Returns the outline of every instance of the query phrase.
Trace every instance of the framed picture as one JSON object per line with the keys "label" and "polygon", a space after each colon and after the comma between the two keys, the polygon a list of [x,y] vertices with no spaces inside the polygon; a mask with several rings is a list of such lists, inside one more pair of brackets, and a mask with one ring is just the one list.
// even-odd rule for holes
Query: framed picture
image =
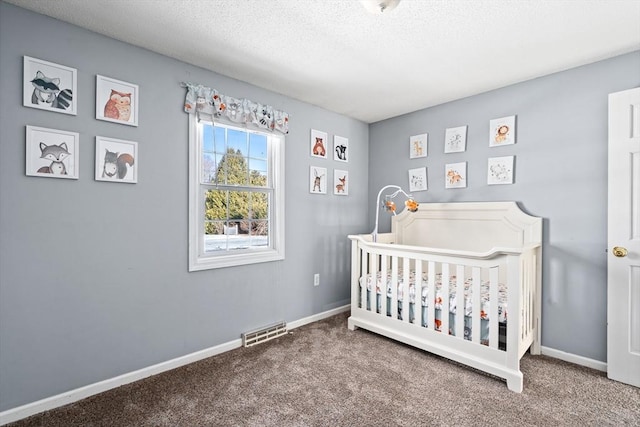
{"label": "framed picture", "polygon": [[426,167],[420,167],[422,168],[409,169],[408,173],[409,177],[409,192],[423,191],[427,190],[427,172]]}
{"label": "framed picture", "polygon": [[312,157],[327,158],[327,133],[312,129],[311,132],[311,141],[310,139],[311,155]]}
{"label": "framed picture", "polygon": [[104,137],[100,136],[96,136],[95,167],[95,180],[102,181],[107,181],[123,183],[137,183],[138,167],[139,163],[137,142]]}
{"label": "framed picture", "polygon": [[349,195],[348,189],[349,190],[348,182],[349,180],[348,175],[348,171],[335,169],[334,172],[334,195]]}
{"label": "framed picture", "polygon": [[96,119],[133,126],[138,126],[138,112],[139,90],[138,85],[133,84],[98,75],[96,77]]}
{"label": "framed picture", "polygon": [[467,162],[458,162],[460,163],[445,164],[445,188],[466,188],[467,184],[466,176]]}
{"label": "framed picture", "polygon": [[489,146],[492,147],[515,144],[516,140],[516,116],[511,116],[490,120],[490,125]]}
{"label": "framed picture", "polygon": [[427,157],[428,133],[419,135],[411,136],[410,139],[410,159],[416,158]]}
{"label": "framed picture", "polygon": [[318,194],[327,194],[327,169],[322,167],[310,166],[310,173],[309,188],[311,193]]}
{"label": "framed picture", "polygon": [[344,162],[348,162],[348,154],[349,156],[348,147],[348,139],[340,136],[335,135],[334,138],[334,160]]}
{"label": "framed picture", "polygon": [[503,157],[494,157],[488,159],[488,166],[487,185],[513,184],[513,178],[514,156],[505,156]]}
{"label": "framed picture", "polygon": [[467,126],[461,126],[459,127],[451,128],[447,128],[445,132],[445,138],[444,153],[449,153],[464,152],[466,149],[466,142]]}
{"label": "framed picture", "polygon": [[79,133],[45,128],[26,125],[26,175],[42,177],[55,178],[78,179],[79,159]]}
{"label": "framed picture", "polygon": [[23,106],[73,115],[77,115],[77,69],[30,57],[24,55],[23,72]]}

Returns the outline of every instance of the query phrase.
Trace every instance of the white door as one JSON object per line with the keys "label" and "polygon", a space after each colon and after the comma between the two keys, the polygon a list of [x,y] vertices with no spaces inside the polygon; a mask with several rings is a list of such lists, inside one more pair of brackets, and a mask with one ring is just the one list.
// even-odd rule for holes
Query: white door
{"label": "white door", "polygon": [[607,349],[607,366],[609,378],[640,387],[640,88],[609,94],[608,188],[608,260]]}

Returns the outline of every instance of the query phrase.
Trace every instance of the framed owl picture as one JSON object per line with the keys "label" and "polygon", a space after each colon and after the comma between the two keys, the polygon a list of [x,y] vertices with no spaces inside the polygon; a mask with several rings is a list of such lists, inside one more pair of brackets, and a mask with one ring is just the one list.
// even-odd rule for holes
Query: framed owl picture
{"label": "framed owl picture", "polygon": [[133,126],[138,126],[138,114],[139,92],[138,85],[121,81],[107,77],[96,75],[96,119]]}

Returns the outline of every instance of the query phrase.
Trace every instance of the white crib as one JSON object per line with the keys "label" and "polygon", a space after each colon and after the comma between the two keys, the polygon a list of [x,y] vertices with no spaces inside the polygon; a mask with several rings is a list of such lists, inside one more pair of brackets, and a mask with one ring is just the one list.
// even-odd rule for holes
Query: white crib
{"label": "white crib", "polygon": [[[520,359],[529,348],[532,354],[540,354],[541,261],[542,220],[522,212],[515,202],[488,202],[484,203],[422,203],[417,212],[412,213],[407,210],[392,218],[392,233],[378,234],[374,243],[371,235],[349,235],[352,242],[351,314],[348,320],[349,329],[362,328],[450,359],[505,379],[510,390],[522,392],[524,379],[519,366]],[[465,281],[465,291],[461,293],[459,283]]]}

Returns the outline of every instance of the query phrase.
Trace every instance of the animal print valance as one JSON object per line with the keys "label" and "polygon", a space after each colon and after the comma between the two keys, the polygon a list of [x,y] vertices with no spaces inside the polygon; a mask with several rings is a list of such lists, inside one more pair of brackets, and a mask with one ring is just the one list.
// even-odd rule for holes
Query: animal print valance
{"label": "animal print valance", "polygon": [[289,130],[288,126],[289,116],[286,112],[274,109],[272,106],[262,104],[246,99],[239,99],[221,94],[216,90],[205,86],[186,83],[181,84],[187,88],[187,92],[184,107],[185,112],[192,114],[206,114],[215,117],[220,117],[225,118],[235,123],[247,124],[254,125],[258,127],[287,134]]}

